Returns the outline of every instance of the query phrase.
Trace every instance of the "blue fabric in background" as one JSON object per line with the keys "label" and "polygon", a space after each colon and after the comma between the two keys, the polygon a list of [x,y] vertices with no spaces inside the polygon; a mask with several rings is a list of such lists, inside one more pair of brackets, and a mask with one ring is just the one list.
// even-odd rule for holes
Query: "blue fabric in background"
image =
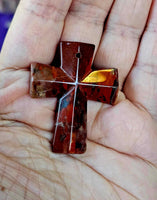
{"label": "blue fabric in background", "polygon": [[12,14],[8,13],[0,13],[0,52],[3,44],[3,42],[4,40],[10,24],[13,17],[13,14],[11,13]]}

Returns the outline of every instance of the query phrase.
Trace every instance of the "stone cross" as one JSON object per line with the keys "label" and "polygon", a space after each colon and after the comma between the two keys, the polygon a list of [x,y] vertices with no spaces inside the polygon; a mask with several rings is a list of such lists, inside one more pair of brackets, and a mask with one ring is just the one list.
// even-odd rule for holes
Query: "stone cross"
{"label": "stone cross", "polygon": [[31,64],[31,76],[30,95],[34,98],[38,98],[57,97],[57,102],[55,118],[55,124],[53,132],[53,137],[51,143],[52,147],[52,151],[56,153],[68,153],[72,154],[75,153],[77,154],[84,153],[86,149],[87,125],[87,100],[99,101],[104,103],[113,104],[115,100],[117,94],[118,88],[118,73],[117,69],[103,68],[99,70],[92,70],[92,63],[94,52],[95,45],[76,42],[60,42],[59,48],[54,60],[52,66],[43,64],[35,63]]}

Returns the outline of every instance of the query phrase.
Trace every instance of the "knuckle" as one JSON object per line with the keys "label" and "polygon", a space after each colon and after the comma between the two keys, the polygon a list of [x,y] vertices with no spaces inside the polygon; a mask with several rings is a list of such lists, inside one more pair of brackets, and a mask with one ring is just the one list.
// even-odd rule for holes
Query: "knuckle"
{"label": "knuckle", "polygon": [[97,25],[102,25],[104,22],[105,17],[107,13],[107,12],[104,7],[100,6],[97,2],[92,0],[92,1],[79,0],[75,0],[72,4],[68,14],[76,18],[79,18],[79,20],[82,20],[88,23],[91,23]]}
{"label": "knuckle", "polygon": [[63,7],[65,6],[58,6],[60,5],[52,1],[47,0],[45,1],[36,0],[28,1],[27,2],[23,0],[23,5],[22,3],[24,10],[31,13],[31,14],[44,20],[53,20],[55,22],[62,22],[64,19],[66,15],[66,8]]}
{"label": "knuckle", "polygon": [[124,38],[129,38],[137,40],[139,40],[141,35],[141,29],[137,28],[136,27],[124,24],[116,23],[117,24],[113,23],[112,23],[108,24],[108,25],[106,29],[106,31],[113,34],[114,35],[118,35]]}

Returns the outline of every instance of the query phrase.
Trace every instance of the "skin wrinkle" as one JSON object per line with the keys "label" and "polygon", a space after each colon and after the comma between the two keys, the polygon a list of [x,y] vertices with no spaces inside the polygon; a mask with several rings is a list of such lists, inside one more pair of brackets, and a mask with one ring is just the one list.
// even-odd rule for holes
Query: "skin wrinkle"
{"label": "skin wrinkle", "polygon": [[97,200],[97,198],[93,193],[93,192],[86,183],[85,185],[87,189],[88,187],[88,192],[89,190],[92,197],[92,200]]}
{"label": "skin wrinkle", "polygon": [[132,40],[139,40],[141,36],[141,29],[136,27],[120,23],[111,23],[110,25],[109,23],[106,29],[106,33],[107,33],[111,34],[110,33],[114,35],[117,35],[123,38],[130,38]]}
{"label": "skin wrinkle", "polygon": [[[32,7],[27,6],[25,6],[22,4],[23,5],[22,8],[27,11],[36,16],[41,18],[42,19],[47,21],[48,20],[54,20],[55,23],[58,23],[63,22],[67,12],[66,11],[66,10],[56,6],[52,3],[49,2],[51,1],[49,1],[45,3],[41,3],[41,1],[31,1]],[[34,9],[33,7],[34,5],[35,7]]]}
{"label": "skin wrinkle", "polygon": [[[123,124],[123,126],[126,125],[126,131],[129,130],[130,130],[130,135],[133,135],[132,132],[135,133],[137,128],[138,134],[139,135],[135,135],[133,142],[133,144],[131,144],[135,146],[135,145],[139,140],[140,142],[142,137],[143,131],[146,128],[142,128],[148,123],[144,123],[149,119],[150,120],[152,120],[148,118],[152,118],[146,111],[141,109],[141,112],[144,114],[142,115],[146,114],[145,118],[142,120],[141,123],[139,123],[138,127],[134,127],[133,131],[132,128],[132,126],[128,127],[127,128],[127,124],[124,122],[125,123],[119,122]],[[134,147],[133,149],[131,145],[129,149],[122,148],[121,150],[123,151],[127,151],[129,153],[127,154],[133,155],[131,154],[135,155],[140,152],[135,151],[135,149]],[[105,142],[105,138],[107,139],[107,138],[106,134],[103,136],[105,137],[99,137],[101,138],[99,139],[104,138],[103,142],[102,140],[103,145],[111,146],[110,141],[108,142],[110,143]],[[102,121],[102,128],[99,130],[104,130],[104,124],[100,116],[100,121]],[[93,141],[95,138],[97,142],[101,143],[101,140],[99,140],[96,138],[92,137]],[[110,131],[106,131],[104,132],[109,134],[110,132],[111,134],[111,129],[108,130]],[[116,149],[118,147],[113,145],[112,147]],[[138,149],[139,144],[137,144],[136,147]],[[144,119],[145,121],[145,122],[143,121]],[[135,123],[133,122],[132,122],[133,124]],[[137,108],[139,109],[138,106]],[[117,123],[116,126],[117,128]],[[140,136],[139,134],[140,131]],[[129,150],[130,148],[130,152]]]}
{"label": "skin wrinkle", "polygon": [[[25,200],[26,200],[27,194],[28,194],[28,190],[27,190],[30,179],[31,175],[31,170],[28,174],[27,179],[25,186],[24,199]],[[38,197],[40,200],[41,200],[40,193],[40,184],[38,180],[39,191],[38,189],[39,192]]]}
{"label": "skin wrinkle", "polygon": [[15,184],[17,181],[19,176],[20,166],[19,166],[17,170],[16,176],[15,176],[14,180],[13,180],[11,185],[8,189],[9,191],[8,192],[8,197],[7,195],[8,198],[5,199],[8,199],[9,197],[9,192],[10,191],[12,191],[13,187],[17,184]]}
{"label": "skin wrinkle", "polygon": [[[4,154],[0,153],[1,156],[5,157],[11,161],[17,164],[22,167],[22,168],[27,169],[27,171],[33,172],[33,173],[38,175],[44,178],[44,179],[50,181],[48,182],[52,182],[52,181],[49,177],[45,176],[39,172],[33,169],[26,166],[27,165],[22,164],[15,160],[11,157],[5,156]],[[8,166],[12,168],[12,166],[8,164],[5,166],[5,170],[7,166]],[[60,182],[56,182],[56,184],[59,184],[63,186]],[[22,171],[20,170],[22,169],[19,167],[20,171],[19,169],[18,172]],[[4,177],[4,170],[2,174]],[[17,184],[22,185],[20,183]],[[24,174],[22,172],[20,173]],[[8,179],[10,178],[8,177],[7,177]],[[1,175],[0,178],[2,177]],[[28,188],[27,189],[28,191]]]}
{"label": "skin wrinkle", "polygon": [[[36,167],[35,163],[33,161],[32,155],[33,153],[36,154],[34,153],[38,154],[34,156],[34,158],[38,158],[38,155],[40,159],[40,157],[44,157],[45,154],[44,154],[47,149],[45,147],[45,151],[43,153],[39,153],[38,150],[38,149],[36,146],[37,150],[36,151],[32,151],[32,152],[30,151],[34,148],[32,148],[36,143],[33,142],[28,145],[29,144],[24,145],[26,144],[21,145],[20,142],[20,140],[18,140],[18,137],[15,135],[16,136],[17,140],[21,146],[21,147],[26,148],[26,150],[30,156],[30,157],[32,160],[32,161],[34,168]],[[40,144],[42,138],[39,138],[38,140],[39,142],[37,144],[39,143]],[[44,137],[43,141],[44,140],[48,143],[46,139]],[[39,146],[39,151],[41,148],[40,147],[43,147],[38,145]]]}
{"label": "skin wrinkle", "polygon": [[[104,18],[107,14],[107,12],[105,12],[104,8],[101,7],[103,6],[99,6],[96,4],[91,4],[87,2],[85,2],[81,0],[82,1],[74,1],[74,2],[71,7],[68,13],[70,15],[73,17],[78,18],[79,22],[80,20],[85,21],[88,23],[95,24],[97,26],[102,26],[104,22]],[[88,8],[86,9],[85,7],[83,10],[79,7],[83,6],[84,5]],[[86,10],[88,9],[88,12],[85,12],[85,10]]]}
{"label": "skin wrinkle", "polygon": [[[33,170],[34,171],[36,172],[36,170]],[[17,162],[19,164],[19,163]],[[22,165],[22,166],[24,166]],[[12,159],[11,159],[12,160]],[[29,169],[29,168],[28,168]],[[31,169],[32,170],[32,169]]]}
{"label": "skin wrinkle", "polygon": [[138,1],[139,0],[135,0],[133,7],[134,9],[132,10],[136,10],[137,5]]}
{"label": "skin wrinkle", "polygon": [[[133,105],[142,112],[145,112],[143,113],[149,115],[150,119],[151,118],[153,117],[151,115],[148,111],[140,102],[135,102],[134,100]],[[129,100],[130,100],[128,97],[126,98]]]}
{"label": "skin wrinkle", "polygon": [[69,198],[69,200],[71,200],[70,190],[68,188],[63,178],[62,177],[61,173],[57,170],[57,167],[54,161],[55,172],[56,171],[61,181],[65,187],[66,190]]}
{"label": "skin wrinkle", "polygon": [[136,65],[136,67],[134,69],[145,72],[146,73],[152,76],[153,74],[153,76],[157,76],[157,65],[152,63],[143,62],[139,61],[139,63],[137,60]]}
{"label": "skin wrinkle", "polygon": [[[40,137],[39,140],[41,143],[41,138],[45,140],[47,143],[47,139],[45,138]],[[18,140],[18,138],[16,136],[16,134],[13,136],[16,137],[19,142],[20,144],[20,140]],[[44,156],[44,154],[39,154],[39,152],[36,154],[39,155]],[[29,147],[33,147],[34,145],[34,143],[31,143],[33,144]],[[34,133],[30,135],[33,135],[34,138]],[[30,134],[28,131],[27,134]],[[24,145],[21,146],[24,147]],[[43,146],[44,148],[46,147],[44,146]],[[33,141],[32,140],[32,142],[33,142]],[[47,150],[47,149],[46,148],[46,150]]]}
{"label": "skin wrinkle", "polygon": [[[22,125],[23,123],[24,127],[29,127],[29,129],[33,130],[35,131],[33,131],[36,136],[40,136],[38,135],[37,134],[37,133],[35,129],[35,128],[39,128],[41,130],[45,131],[49,131],[52,129],[48,130],[44,129],[45,128],[41,129],[43,128],[36,126],[32,127],[28,124],[30,123],[23,122],[19,120],[8,119],[6,119],[2,118],[5,120],[10,121],[11,120],[12,123],[21,124]],[[20,125],[19,127],[21,127]]]}
{"label": "skin wrinkle", "polygon": [[[29,121],[31,120],[25,121],[22,116],[22,119],[20,116],[20,112],[22,111],[16,112],[14,110],[13,108],[12,111],[7,113],[1,113],[1,115],[2,119],[7,120],[9,120],[25,124],[29,126],[31,125],[28,123],[32,123]],[[45,129],[41,127],[36,125],[37,124],[33,124],[33,126],[37,128],[41,128],[41,130],[51,131],[52,129],[53,124],[49,127],[45,128]],[[48,110],[51,114],[53,118],[55,111],[51,109],[48,108],[48,106],[45,106],[45,111],[47,108],[47,112]],[[52,121],[54,124],[53,120]]]}
{"label": "skin wrinkle", "polygon": [[[113,184],[113,187],[115,191],[117,191],[118,194],[118,191],[116,190],[119,189],[126,193],[128,195],[135,199],[128,199],[128,200],[139,200],[135,197],[132,194],[122,188],[120,186]],[[120,198],[120,200],[124,200]],[[116,189],[116,188],[118,188]]]}
{"label": "skin wrinkle", "polygon": [[[18,81],[22,81],[18,78],[14,80],[7,85],[7,82],[6,85],[1,89],[6,89],[11,85],[17,83]],[[22,78],[21,77],[21,79],[22,79]]]}
{"label": "skin wrinkle", "polygon": [[157,170],[157,165],[156,165],[148,160],[143,158],[136,154],[130,154],[125,152],[119,151],[113,148],[102,144],[98,142],[92,140],[88,138],[88,142],[89,141],[95,144],[110,150],[114,152],[116,152],[120,154],[125,156],[130,157],[136,160],[136,159],[140,160],[144,162],[150,166],[156,168]]}
{"label": "skin wrinkle", "polygon": [[[102,3],[101,1],[101,5],[98,5],[94,2],[97,2],[95,0],[91,2],[93,3],[91,4],[92,3],[85,0],[74,0],[86,6],[91,7],[96,7],[94,8],[102,10],[104,13],[103,5],[102,7]],[[106,0],[103,1],[106,3]],[[107,11],[106,10],[106,12],[107,12]]]}
{"label": "skin wrinkle", "polygon": [[11,183],[10,187],[7,188],[6,196],[5,199],[7,200],[9,197],[9,191],[12,191],[12,189],[15,184],[16,182],[17,184],[17,179],[18,175],[19,171],[18,173],[19,170],[19,168],[17,171],[16,178],[15,178],[12,180],[11,178],[7,178],[11,180],[12,184]]}
{"label": "skin wrinkle", "polygon": [[[119,200],[120,200],[120,198],[117,192],[113,186],[114,185],[118,186],[119,187],[123,190],[127,192],[129,194],[131,193],[124,188],[119,185],[111,180],[105,177],[99,172],[89,165],[83,161],[77,158],[78,157],[70,156],[80,162],[88,167],[93,171],[105,179],[110,185],[113,189],[115,193],[116,193],[119,198]],[[136,196],[132,195],[132,196],[138,200],[141,200],[136,197]],[[94,142],[92,141],[92,143],[96,143]],[[98,144],[96,145],[100,145],[100,146],[102,145]]]}
{"label": "skin wrinkle", "polygon": [[2,71],[2,73],[8,71],[12,72],[16,72],[19,71],[17,72],[22,71],[30,72],[30,67],[25,67],[27,66],[20,67],[20,70],[19,67],[15,66],[10,66],[12,67],[6,66],[8,67],[4,66],[2,66],[4,65],[0,63],[0,68],[1,66],[0,70],[0,74]]}
{"label": "skin wrinkle", "polygon": [[[118,193],[116,192],[111,183],[116,184],[114,183],[110,180],[105,177],[100,173],[93,168],[91,166],[84,162],[79,159],[78,159],[75,157],[71,155],[69,155],[70,157],[75,159],[76,160],[80,162],[84,165],[86,166],[96,173],[98,173],[96,174],[100,176],[104,179],[105,179],[106,182],[108,182],[108,184],[112,187],[114,191],[117,195],[119,197]],[[99,144],[98,143],[98,145],[99,145]]]}
{"label": "skin wrinkle", "polygon": [[[81,4],[86,6],[88,9],[89,10],[93,8],[96,10],[99,10],[106,15],[108,13],[108,9],[106,9],[106,0],[103,1],[105,2],[103,6],[101,1],[100,5],[95,3],[96,1],[95,0],[91,2],[93,3],[91,4],[92,3],[85,0],[75,0],[74,3],[75,5],[75,2],[79,3],[81,6]],[[76,12],[80,12],[79,9],[75,8],[77,9]],[[70,7],[72,8],[75,6]],[[86,14],[88,13],[83,13]]]}
{"label": "skin wrinkle", "polygon": [[[103,147],[110,150],[114,152],[116,152],[125,156],[131,157],[135,157],[134,156],[127,153],[122,152],[114,149],[114,148],[104,145],[98,142],[92,140],[88,138],[88,142],[89,140],[90,142],[102,147]],[[144,159],[141,160],[146,161]]]}
{"label": "skin wrinkle", "polygon": [[[116,185],[125,191],[129,194],[130,194],[135,198],[138,200],[140,200],[138,197],[132,194],[127,190],[113,181],[112,181],[109,179],[103,176],[101,172],[96,171],[96,169],[92,168],[90,164],[88,164],[84,161],[83,161],[80,159],[76,157],[73,158],[75,158],[79,161],[86,165],[93,170],[97,172],[95,173],[100,173],[101,177],[102,176],[107,180],[113,184]],[[122,154],[129,157],[130,159],[130,157],[134,159],[138,159],[134,157],[123,153]],[[117,154],[117,152],[120,153],[118,151],[112,150],[115,151]],[[96,144],[95,143],[95,142],[92,141],[92,143]],[[141,161],[143,161],[143,159],[140,158]],[[103,146],[99,144],[98,144],[96,145]],[[144,161],[147,165],[147,162],[145,162],[145,159]],[[82,157],[85,158],[85,156]],[[108,147],[107,148],[108,150]]]}
{"label": "skin wrinkle", "polygon": [[[75,163],[75,168],[79,176],[79,178],[82,180],[82,185],[85,185],[85,181],[82,180],[82,176],[81,176],[81,168],[80,169],[78,163],[77,163],[77,160],[74,160]],[[82,199],[82,195],[80,195],[80,199]],[[80,172],[80,173],[79,172]],[[80,174],[80,175],[79,174]],[[70,189],[71,189],[71,188]]]}
{"label": "skin wrinkle", "polygon": [[[21,186],[26,189],[26,187],[22,185],[20,183],[19,184],[17,180],[19,179],[17,179],[13,178],[15,179],[14,182],[15,184],[16,182],[16,186]],[[9,195],[8,189],[11,190],[11,188],[6,188],[7,191],[6,196],[10,196]],[[12,179],[10,177],[6,177],[6,179],[10,180],[12,183]],[[28,190],[28,187],[27,190],[27,191],[32,192],[30,193],[34,194],[32,191]],[[13,187],[13,184],[12,185]],[[17,194],[17,193],[16,192],[16,194]],[[19,194],[18,193],[18,195],[19,195]],[[23,196],[22,195],[22,197],[23,197]]]}
{"label": "skin wrinkle", "polygon": [[93,24],[97,26],[102,26],[103,25],[103,21],[99,20],[99,16],[96,20],[95,18],[95,22],[93,22],[93,15],[89,16],[91,15],[86,16],[82,16],[82,15],[80,12],[79,14],[75,12],[77,11],[69,11],[69,15],[71,15],[71,16],[76,18],[77,20],[77,17],[79,21],[82,20],[80,21],[85,21],[90,24]]}
{"label": "skin wrinkle", "polygon": [[[151,64],[147,63],[144,63],[136,62],[136,67],[133,69],[135,70],[143,72],[151,76],[154,76],[155,78],[156,74],[156,65]],[[135,106],[142,111],[146,111],[144,112],[150,115],[149,116],[153,119],[152,113],[148,106],[147,107],[143,104],[139,102],[141,101],[136,100],[133,100],[131,96],[127,95],[127,99],[133,102],[134,107]],[[155,74],[153,70],[153,68],[155,70]],[[154,83],[154,87],[155,88],[155,85]],[[154,91],[156,90],[154,89]]]}
{"label": "skin wrinkle", "polygon": [[5,108],[16,100],[24,95],[28,90],[28,88],[22,89],[24,88],[15,88],[18,89],[18,94],[12,93],[15,94],[11,97],[13,98],[9,98],[10,93],[15,91],[12,89],[14,89],[12,85],[8,86],[6,89],[10,88],[9,89],[9,91],[6,91],[0,99],[0,106],[1,110],[3,108]]}
{"label": "skin wrinkle", "polygon": [[[17,129],[18,128],[27,128],[27,134],[32,135],[32,133],[34,137],[35,136],[39,138],[40,140],[43,139],[46,141],[44,142],[49,142],[49,139],[48,138],[43,136],[44,135],[41,135],[38,133],[37,132],[35,129],[35,128],[32,127],[27,124],[24,125],[24,127],[23,126],[21,122],[19,127],[18,125]],[[3,130],[4,129],[0,129],[2,132]],[[31,133],[28,131],[31,130]],[[16,125],[15,127],[14,125],[14,128],[16,128]],[[9,132],[8,128],[7,131]],[[13,124],[15,123],[13,122],[12,122]],[[11,130],[10,133],[12,133]],[[25,131],[26,133],[26,130]]]}
{"label": "skin wrinkle", "polygon": [[[135,106],[142,111],[142,110],[148,113],[151,118],[153,119],[153,118],[150,112],[149,108],[147,108],[144,106],[138,101],[133,101],[134,106]],[[128,98],[129,100],[129,97]]]}
{"label": "skin wrinkle", "polygon": [[[2,175],[0,177],[0,183],[2,183],[5,176],[6,167],[7,163],[7,159],[6,158],[4,165],[3,163],[4,166],[2,170]],[[0,153],[1,155],[1,151]]]}
{"label": "skin wrinkle", "polygon": [[[15,137],[17,140],[18,141],[18,146],[20,144],[20,146],[19,147],[25,147],[26,148],[26,144],[28,145],[27,143],[26,144],[25,143],[24,144],[21,144],[20,140],[18,139],[17,135],[14,132],[13,133],[11,132],[10,133],[12,133],[12,137]],[[27,148],[33,147],[34,146],[34,143],[33,144],[32,143],[29,143],[29,146],[27,146]],[[37,141],[39,140],[40,141],[41,138],[47,142],[47,139],[45,138],[40,137],[40,139],[37,140]],[[10,143],[9,140],[5,141],[7,143],[9,144]],[[39,136],[34,136],[34,134],[33,134],[34,139],[37,137],[39,137]],[[27,133],[29,138],[30,138],[29,133]],[[0,144],[4,144],[4,142]],[[34,140],[33,140],[34,141]],[[37,143],[38,144],[38,143]],[[27,149],[26,149],[27,150]],[[13,152],[12,152],[13,153]],[[40,154],[39,155],[40,155]],[[43,155],[42,156],[43,156]]]}

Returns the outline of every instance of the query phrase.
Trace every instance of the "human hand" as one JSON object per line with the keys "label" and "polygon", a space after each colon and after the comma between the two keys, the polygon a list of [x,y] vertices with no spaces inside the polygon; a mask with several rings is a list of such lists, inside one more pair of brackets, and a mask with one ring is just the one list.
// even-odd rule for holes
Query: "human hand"
{"label": "human hand", "polygon": [[[151,5],[152,0],[116,0],[112,6],[113,0],[74,0],[71,5],[71,0],[47,0],[43,1],[37,0],[21,0],[14,19],[4,44],[0,57],[0,200],[12,199],[23,200],[34,200],[38,199],[45,200],[55,199],[60,200],[70,199],[74,200],[87,199],[107,200],[112,199],[133,200],[137,199],[146,200],[157,200],[157,127],[156,123],[157,117],[157,88],[155,84],[157,80],[157,47],[156,43],[157,37],[157,25],[156,21],[157,15],[157,0]],[[60,39],[66,41],[77,41],[96,44],[96,56],[94,62],[95,66],[114,67],[119,69],[120,92],[116,105],[112,106],[90,101],[88,105],[88,134],[87,153],[80,155],[60,155],[51,153],[49,142],[52,136],[53,118],[56,99],[33,99],[28,96],[30,74],[28,66],[33,62],[50,63],[53,58],[56,46]],[[104,21],[109,13],[103,35],[102,34]]]}

